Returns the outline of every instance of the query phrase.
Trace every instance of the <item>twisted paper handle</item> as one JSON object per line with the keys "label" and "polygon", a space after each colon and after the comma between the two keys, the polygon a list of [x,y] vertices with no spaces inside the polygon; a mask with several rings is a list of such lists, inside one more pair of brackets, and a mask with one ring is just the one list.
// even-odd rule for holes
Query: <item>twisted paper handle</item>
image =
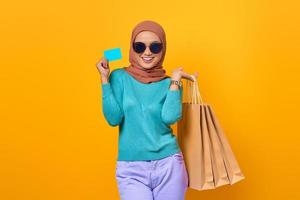
{"label": "twisted paper handle", "polygon": [[[193,79],[193,81],[187,80],[188,91],[187,94],[187,102],[193,104],[199,104],[197,103],[203,104],[203,101],[201,96],[200,93],[198,86],[197,78],[193,75],[191,75]],[[190,95],[191,92],[191,97]]]}

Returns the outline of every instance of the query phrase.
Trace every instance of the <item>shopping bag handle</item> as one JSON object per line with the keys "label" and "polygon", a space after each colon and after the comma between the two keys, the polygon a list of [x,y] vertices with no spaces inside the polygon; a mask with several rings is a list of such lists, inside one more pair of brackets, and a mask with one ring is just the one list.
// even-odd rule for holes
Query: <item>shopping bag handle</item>
{"label": "shopping bag handle", "polygon": [[[188,101],[186,102],[193,104],[199,104],[197,103],[203,104],[203,101],[201,96],[200,93],[198,86],[197,78],[193,75],[191,75],[193,79],[193,81],[187,80],[188,91],[187,96]],[[192,94],[190,99],[190,93]]]}

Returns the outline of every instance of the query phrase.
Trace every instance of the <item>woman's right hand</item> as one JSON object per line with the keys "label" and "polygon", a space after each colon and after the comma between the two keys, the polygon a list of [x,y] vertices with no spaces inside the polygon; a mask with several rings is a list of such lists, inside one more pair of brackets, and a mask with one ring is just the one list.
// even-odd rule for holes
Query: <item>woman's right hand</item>
{"label": "woman's right hand", "polygon": [[109,62],[107,59],[108,58],[102,57],[100,61],[96,63],[96,67],[97,67],[99,74],[100,72],[101,79],[105,82],[109,81],[108,80],[109,74],[110,73]]}

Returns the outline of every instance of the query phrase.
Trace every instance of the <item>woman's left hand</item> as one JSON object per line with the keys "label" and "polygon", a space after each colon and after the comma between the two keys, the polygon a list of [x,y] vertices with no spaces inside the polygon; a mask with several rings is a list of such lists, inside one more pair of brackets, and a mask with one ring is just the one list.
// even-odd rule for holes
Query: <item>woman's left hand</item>
{"label": "woman's left hand", "polygon": [[[193,77],[191,77],[193,76],[183,71],[183,67],[180,67],[176,68],[176,69],[172,71],[172,80],[181,81],[181,78],[187,79],[193,81],[194,81]],[[196,79],[198,76],[198,72],[196,72],[193,74],[195,77]]]}

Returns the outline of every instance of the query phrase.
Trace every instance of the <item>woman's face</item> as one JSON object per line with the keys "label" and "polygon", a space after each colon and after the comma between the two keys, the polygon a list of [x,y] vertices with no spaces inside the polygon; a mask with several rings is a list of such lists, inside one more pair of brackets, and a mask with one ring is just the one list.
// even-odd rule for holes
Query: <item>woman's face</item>
{"label": "woman's face", "polygon": [[[161,60],[162,54],[163,51],[159,51],[161,52],[157,54],[152,53],[149,48],[150,44],[153,42],[161,42],[160,38],[154,33],[150,31],[141,31],[136,37],[134,42],[141,42],[145,43],[147,47],[143,53],[138,53],[134,52],[134,55],[140,66],[141,66],[146,69],[149,69],[153,67]],[[151,60],[150,61],[146,60],[147,58],[151,58]]]}

